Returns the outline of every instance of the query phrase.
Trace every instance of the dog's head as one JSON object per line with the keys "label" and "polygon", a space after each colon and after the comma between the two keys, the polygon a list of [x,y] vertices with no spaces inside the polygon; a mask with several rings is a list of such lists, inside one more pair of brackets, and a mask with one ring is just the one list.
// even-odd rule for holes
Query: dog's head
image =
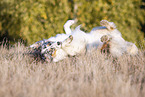
{"label": "dog's head", "polygon": [[73,37],[71,34],[68,38],[61,42],[62,41],[59,41],[48,43],[43,44],[41,52],[44,56],[51,60],[53,60],[53,57],[54,59],[57,55],[57,51],[61,49],[62,51],[63,49],[63,48],[69,45],[70,45],[71,41],[72,43]]}

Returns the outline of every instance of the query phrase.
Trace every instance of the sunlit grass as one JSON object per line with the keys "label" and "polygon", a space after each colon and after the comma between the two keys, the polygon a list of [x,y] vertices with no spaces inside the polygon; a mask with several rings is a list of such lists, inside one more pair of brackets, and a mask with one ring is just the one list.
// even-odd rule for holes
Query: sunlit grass
{"label": "sunlit grass", "polygon": [[94,51],[91,53],[87,53],[86,55],[82,55],[65,59],[65,60],[55,63],[37,62],[26,53],[28,49],[20,43],[18,43],[13,47],[8,50],[4,47],[0,47],[0,88],[0,97],[144,97],[145,95],[145,54],[145,50],[140,51],[138,56],[131,56],[125,55],[117,59],[112,58],[100,53],[101,52]]}

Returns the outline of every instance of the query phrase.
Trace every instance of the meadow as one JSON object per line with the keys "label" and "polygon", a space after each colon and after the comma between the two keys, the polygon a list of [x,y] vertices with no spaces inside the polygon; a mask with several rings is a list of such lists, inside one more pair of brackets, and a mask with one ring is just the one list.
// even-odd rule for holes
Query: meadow
{"label": "meadow", "polygon": [[4,46],[0,46],[0,97],[145,97],[145,50],[140,50],[138,55],[134,56],[124,55],[117,59],[115,59],[109,55],[103,54],[96,50],[88,53],[84,55],[80,55],[75,57],[69,57],[64,60],[57,63],[49,63],[35,60],[27,54],[29,49],[22,44],[18,43],[8,49]]}

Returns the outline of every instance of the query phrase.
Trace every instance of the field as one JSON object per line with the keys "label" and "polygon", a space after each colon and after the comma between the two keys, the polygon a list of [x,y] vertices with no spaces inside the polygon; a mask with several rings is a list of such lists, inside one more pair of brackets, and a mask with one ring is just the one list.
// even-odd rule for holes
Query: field
{"label": "field", "polygon": [[110,56],[108,56],[97,51],[93,51],[84,55],[68,58],[60,62],[56,63],[37,62],[30,57],[29,55],[25,54],[28,50],[25,46],[20,43],[16,43],[14,47],[7,49],[3,46],[0,47],[0,97],[145,97],[145,50],[141,50],[137,56],[133,56],[125,55],[117,59],[114,59]]}

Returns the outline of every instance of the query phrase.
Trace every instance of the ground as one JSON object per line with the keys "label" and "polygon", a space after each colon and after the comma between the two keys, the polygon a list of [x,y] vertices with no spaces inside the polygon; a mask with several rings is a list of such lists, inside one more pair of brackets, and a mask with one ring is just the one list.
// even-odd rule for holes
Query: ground
{"label": "ground", "polygon": [[28,49],[24,46],[19,43],[14,46],[8,50],[4,47],[1,46],[0,49],[1,54],[0,55],[0,97],[144,97],[145,95],[145,56],[144,54],[145,50],[141,50],[137,56],[131,56],[125,55],[117,59],[115,59],[112,57],[101,53],[97,51],[93,51],[92,53],[87,53],[86,55],[82,55],[74,57],[71,57],[57,63],[48,63],[40,61],[36,61],[28,55],[26,53]]}

